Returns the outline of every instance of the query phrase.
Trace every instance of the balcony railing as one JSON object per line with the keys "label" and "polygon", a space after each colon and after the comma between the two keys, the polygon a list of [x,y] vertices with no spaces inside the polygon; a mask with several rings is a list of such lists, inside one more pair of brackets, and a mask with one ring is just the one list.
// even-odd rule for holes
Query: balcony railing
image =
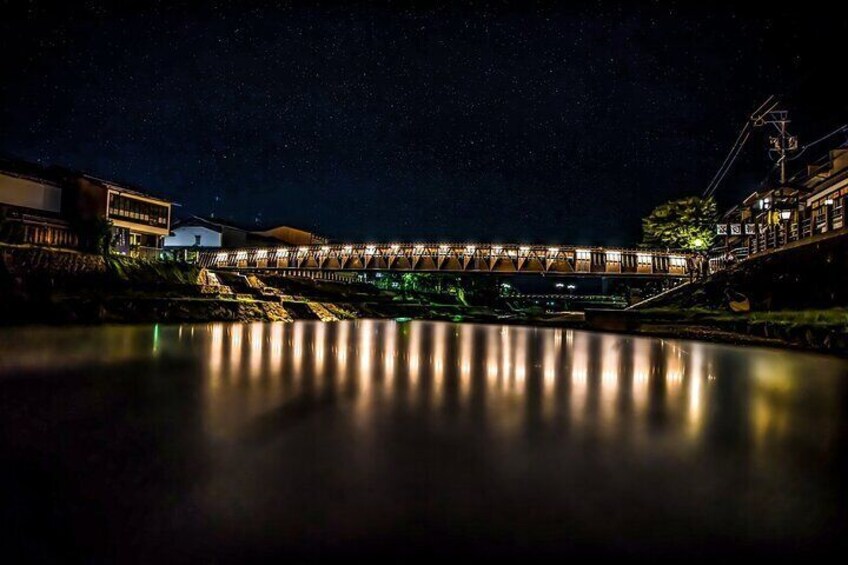
{"label": "balcony railing", "polygon": [[817,209],[814,214],[809,210],[800,212],[797,221],[791,222],[784,222],[764,228],[755,235],[750,237],[748,244],[748,255],[754,255],[781,248],[787,245],[813,238],[826,234],[845,230],[848,225],[845,216],[845,212],[848,207],[848,197],[843,197],[830,204]]}

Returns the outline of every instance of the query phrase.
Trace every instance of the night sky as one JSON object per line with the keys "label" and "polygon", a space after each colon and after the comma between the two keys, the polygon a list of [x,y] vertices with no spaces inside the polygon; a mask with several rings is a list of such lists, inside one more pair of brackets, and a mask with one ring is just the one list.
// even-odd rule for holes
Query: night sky
{"label": "night sky", "polygon": [[[416,239],[625,244],[640,240],[640,218],[665,199],[701,193],[728,151],[747,115],[769,94],[781,94],[803,144],[848,121],[848,96],[837,85],[846,65],[847,17],[805,1],[790,9],[725,5],[654,2],[640,7],[604,2],[565,8],[526,2],[520,7],[497,2],[438,9],[424,3],[295,5],[268,9],[249,2],[230,7],[179,3],[127,9],[86,1],[83,8],[50,8],[48,3],[0,2],[0,153],[46,164],[61,164],[137,185],[180,202],[179,214],[215,215],[250,225],[288,224],[315,230],[334,239],[369,240]],[[718,195],[725,204],[755,189],[768,171],[762,135],[756,135]]]}

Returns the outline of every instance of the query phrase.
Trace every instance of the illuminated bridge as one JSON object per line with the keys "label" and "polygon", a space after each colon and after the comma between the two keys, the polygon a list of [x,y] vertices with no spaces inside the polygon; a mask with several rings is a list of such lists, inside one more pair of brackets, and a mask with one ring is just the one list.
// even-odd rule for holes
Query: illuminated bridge
{"label": "illuminated bridge", "polygon": [[289,246],[200,251],[198,261],[202,266],[223,269],[279,271],[298,276],[307,276],[311,273],[341,271],[392,271],[509,274],[538,274],[558,276],[621,276],[674,278],[687,276],[687,253],[640,249],[535,245],[450,243],[398,243],[380,244],[341,243],[324,245]]}

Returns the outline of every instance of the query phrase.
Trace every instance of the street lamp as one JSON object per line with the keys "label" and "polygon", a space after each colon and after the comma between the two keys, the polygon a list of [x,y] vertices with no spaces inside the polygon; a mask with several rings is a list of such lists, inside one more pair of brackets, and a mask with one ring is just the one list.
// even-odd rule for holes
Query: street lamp
{"label": "street lamp", "polygon": [[791,215],[791,211],[789,210],[781,210],[780,213],[780,218],[785,221],[790,219]]}

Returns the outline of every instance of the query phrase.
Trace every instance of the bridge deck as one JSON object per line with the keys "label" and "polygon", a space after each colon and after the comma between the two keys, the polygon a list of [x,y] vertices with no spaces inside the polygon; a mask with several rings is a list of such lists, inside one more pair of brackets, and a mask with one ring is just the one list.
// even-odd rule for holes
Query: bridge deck
{"label": "bridge deck", "polygon": [[200,251],[199,262],[202,266],[229,269],[252,269],[294,271],[397,271],[517,274],[530,273],[579,276],[596,275],[661,277],[687,277],[687,253],[644,249],[504,244],[432,243],[415,243],[365,244],[344,243],[337,244]]}

